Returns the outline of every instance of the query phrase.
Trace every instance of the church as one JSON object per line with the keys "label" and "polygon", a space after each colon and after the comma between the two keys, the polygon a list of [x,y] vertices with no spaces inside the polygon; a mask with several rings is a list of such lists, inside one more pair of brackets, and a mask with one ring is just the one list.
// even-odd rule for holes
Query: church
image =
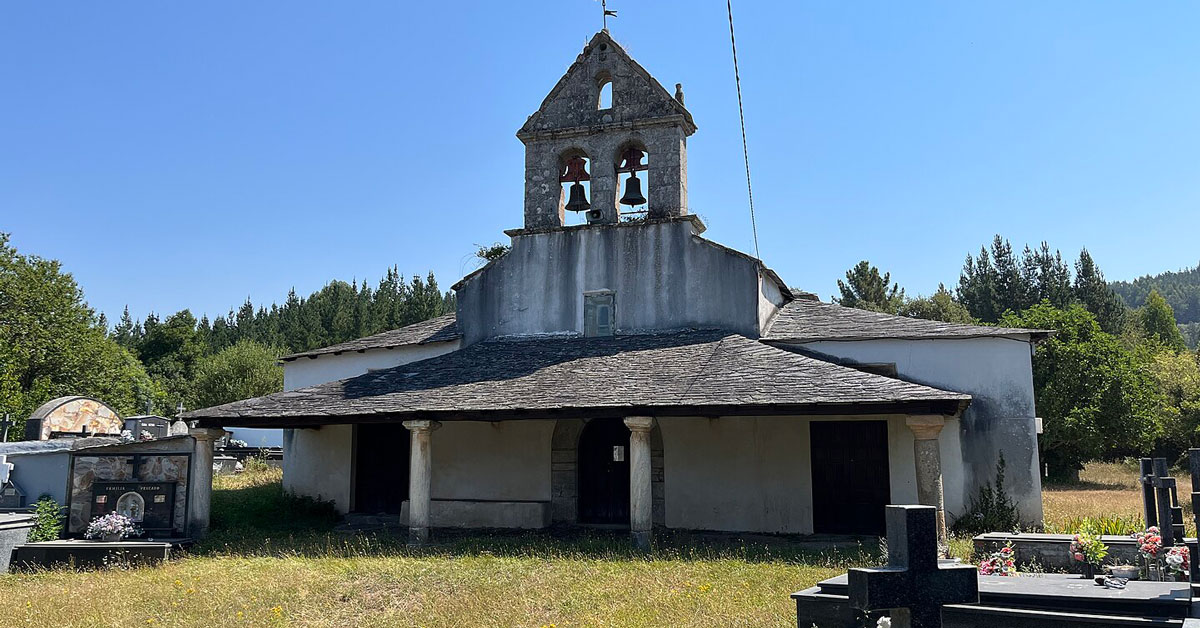
{"label": "church", "polygon": [[1007,463],[1006,486],[1027,523],[1041,523],[1042,509],[1031,355],[1045,331],[942,323],[844,308],[791,289],[759,259],[704,238],[705,225],[688,211],[687,142],[697,129],[679,86],[668,92],[604,30],[597,33],[516,135],[525,146],[524,225],[509,231],[511,250],[455,283],[457,313],[353,341],[284,357],[285,392],[186,413],[202,427],[284,428],[284,488],[331,503],[343,514],[389,515],[408,526],[411,542],[426,542],[431,527],[539,529],[559,525],[625,528],[643,546],[654,528],[794,534],[883,534],[885,504],[936,505],[941,528],[965,511],[981,485],[993,479],[1001,455]]}

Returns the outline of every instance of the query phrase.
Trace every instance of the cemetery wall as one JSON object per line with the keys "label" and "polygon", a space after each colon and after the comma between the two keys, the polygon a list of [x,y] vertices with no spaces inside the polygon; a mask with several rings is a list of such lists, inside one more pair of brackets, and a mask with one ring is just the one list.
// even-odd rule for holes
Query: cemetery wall
{"label": "cemetery wall", "polygon": [[57,451],[21,453],[8,453],[8,462],[15,464],[11,479],[25,494],[26,505],[30,505],[44,495],[48,495],[60,504],[67,504],[68,474],[70,459],[70,449],[64,449]]}
{"label": "cemetery wall", "polygon": [[326,425],[316,429],[294,429],[284,430],[283,487],[288,491],[326,501],[332,501],[338,512],[347,513],[351,505],[353,434],[353,425]]}
{"label": "cemetery wall", "polygon": [[[917,503],[912,431],[905,424],[905,416],[882,417],[737,417],[705,418],[659,417],[658,422],[663,434],[664,448],[666,526],[675,528],[782,533],[812,533],[813,526],[809,424],[814,420],[887,420],[889,435],[889,478],[892,503]],[[951,421],[941,442],[943,473],[947,486],[960,486],[962,474],[955,421]]]}
{"label": "cemetery wall", "polygon": [[[982,483],[993,480],[998,456],[1002,450],[1007,464],[1006,488],[1017,503],[1025,522],[1040,522],[1042,518],[1040,464],[1038,456],[1030,346],[1028,342],[1002,338],[975,338],[971,339],[836,341],[805,343],[803,347],[826,354],[863,363],[895,363],[898,374],[907,380],[944,389],[971,394],[973,399],[962,419],[959,429],[962,449],[948,454],[943,445],[943,468],[954,458],[964,471],[962,482],[953,487],[947,478],[945,489],[948,520],[959,514]],[[949,430],[943,430],[943,442]]]}

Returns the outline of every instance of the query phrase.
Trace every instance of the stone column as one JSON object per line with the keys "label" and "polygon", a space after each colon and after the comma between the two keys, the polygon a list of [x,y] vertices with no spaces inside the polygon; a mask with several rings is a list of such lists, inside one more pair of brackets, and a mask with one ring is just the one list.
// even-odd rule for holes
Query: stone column
{"label": "stone column", "polygon": [[943,481],[940,456],[939,435],[945,424],[945,417],[940,415],[920,415],[907,417],[906,423],[915,436],[914,446],[916,478],[919,504],[936,507],[939,553],[944,556],[948,548],[948,542],[945,519]]}
{"label": "stone column", "polygon": [[623,422],[631,430],[629,459],[630,463],[630,513],[631,535],[636,547],[649,550],[652,525],[652,500],[650,432],[653,426],[653,417],[644,416],[626,417]]}
{"label": "stone column", "polygon": [[404,421],[403,426],[410,431],[410,461],[409,484],[409,545],[422,545],[428,542],[430,525],[431,449],[431,433],[440,427],[440,423],[428,420]]}
{"label": "stone column", "polygon": [[190,493],[188,497],[189,509],[187,520],[187,533],[191,538],[200,539],[206,536],[209,529],[213,472],[214,442],[225,435],[224,429],[206,428],[192,428],[187,433],[194,438],[194,449],[190,467],[188,471]]}

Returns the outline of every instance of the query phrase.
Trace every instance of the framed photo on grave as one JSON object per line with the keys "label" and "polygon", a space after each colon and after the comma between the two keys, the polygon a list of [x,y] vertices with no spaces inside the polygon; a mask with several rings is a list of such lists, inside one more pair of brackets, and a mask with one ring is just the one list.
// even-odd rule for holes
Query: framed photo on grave
{"label": "framed photo on grave", "polygon": [[93,488],[91,519],[114,512],[127,515],[149,536],[159,536],[168,535],[174,532],[175,494],[177,482],[170,482],[96,481]]}

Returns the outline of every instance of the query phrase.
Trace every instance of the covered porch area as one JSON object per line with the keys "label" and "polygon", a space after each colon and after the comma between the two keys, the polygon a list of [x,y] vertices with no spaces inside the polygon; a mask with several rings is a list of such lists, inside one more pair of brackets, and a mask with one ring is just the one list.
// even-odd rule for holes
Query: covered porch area
{"label": "covered porch area", "polygon": [[623,337],[488,341],[445,355],[350,379],[194,412],[204,426],[287,427],[284,483],[290,491],[333,502],[341,513],[391,514],[407,525],[411,543],[427,543],[431,527],[538,528],[556,524],[626,527],[637,544],[647,545],[652,527],[768,533],[882,533],[883,504],[920,503],[945,508],[944,476],[950,478],[952,501],[960,501],[962,481],[957,419],[970,397],[828,363],[728,332],[687,332]]}

